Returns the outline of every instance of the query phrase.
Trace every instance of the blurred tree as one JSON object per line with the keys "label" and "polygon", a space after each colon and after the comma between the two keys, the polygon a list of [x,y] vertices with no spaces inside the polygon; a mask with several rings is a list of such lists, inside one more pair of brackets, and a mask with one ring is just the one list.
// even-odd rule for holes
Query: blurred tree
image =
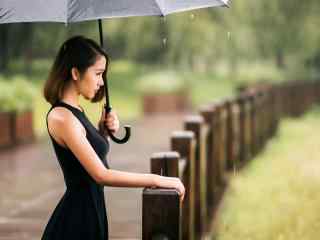
{"label": "blurred tree", "polygon": [[157,16],[153,17],[149,16],[151,17],[131,18],[126,26],[127,52],[127,56],[139,62],[150,63],[160,63],[163,57],[164,53],[162,47],[163,37],[161,33],[166,33],[166,24],[162,24],[161,18]]}
{"label": "blurred tree", "polygon": [[245,1],[238,0],[240,1],[234,1],[231,3],[231,7],[227,9],[223,8],[219,8],[214,10],[209,10],[210,18],[215,22],[217,27],[218,27],[215,42],[216,49],[220,52],[219,57],[221,59],[225,59],[227,62],[230,75],[230,79],[234,79],[234,76],[237,74],[239,62],[243,61],[253,56],[257,53],[254,48],[255,44],[255,39],[246,20],[247,12],[247,5]]}
{"label": "blurred tree", "polygon": [[215,59],[217,52],[216,53],[217,46],[215,46],[215,41],[217,30],[215,22],[211,21],[208,12],[203,10],[182,13],[168,17],[168,38],[167,40],[168,44],[167,48],[168,48],[167,58],[170,63],[181,67],[199,71],[203,71],[207,70]]}
{"label": "blurred tree", "polygon": [[8,50],[9,46],[8,36],[9,34],[9,25],[7,24],[4,24],[0,25],[0,64],[0,71],[1,73],[6,71],[7,69],[9,58]]}
{"label": "blurred tree", "polygon": [[[226,67],[233,76],[239,71],[240,62],[273,60],[280,68],[284,68],[292,60],[301,63],[312,56],[316,55],[320,38],[318,27],[320,23],[320,18],[318,17],[320,1],[316,0],[309,0],[302,3],[298,0],[272,0],[268,1],[238,0],[231,2],[229,10],[225,8],[205,9],[170,15],[163,21],[157,16],[108,19],[103,20],[105,47],[112,59],[125,58],[134,62],[139,62],[155,64],[168,64],[201,71],[212,69],[222,62]],[[25,63],[30,63],[33,58],[53,58],[62,42],[70,36],[81,34],[99,41],[97,20],[80,23],[73,23],[66,26],[60,23],[13,24],[0,26],[0,72],[7,68],[9,59],[26,59]],[[30,69],[27,64],[25,69]]]}
{"label": "blurred tree", "polygon": [[251,23],[252,29],[255,34],[258,47],[263,56],[268,57],[272,57],[275,59],[276,63],[279,68],[286,68],[286,56],[293,52],[299,51],[301,50],[304,37],[301,30],[304,26],[311,7],[313,6],[312,0],[302,2],[299,0],[264,1],[248,0],[247,3],[249,12],[248,19]]}
{"label": "blurred tree", "polygon": [[20,58],[20,57],[24,58],[25,62],[25,70],[28,70],[30,68],[30,64],[32,60],[32,49],[33,29],[33,25],[29,23],[20,23],[18,24],[2,24],[0,27],[0,55],[1,53],[0,68],[1,72],[6,72],[10,71],[10,64],[12,61],[12,59]]}

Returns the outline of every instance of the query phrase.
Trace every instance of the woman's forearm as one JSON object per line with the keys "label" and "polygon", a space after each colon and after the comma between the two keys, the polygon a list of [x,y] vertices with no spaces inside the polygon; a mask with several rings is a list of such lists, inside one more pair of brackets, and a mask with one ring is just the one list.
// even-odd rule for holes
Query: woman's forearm
{"label": "woman's forearm", "polygon": [[99,179],[100,184],[107,186],[120,187],[156,187],[157,185],[156,181],[157,175],[153,174],[133,173],[122,171],[115,170],[111,169],[106,169],[106,171],[103,171],[102,175],[100,177],[100,181]]}

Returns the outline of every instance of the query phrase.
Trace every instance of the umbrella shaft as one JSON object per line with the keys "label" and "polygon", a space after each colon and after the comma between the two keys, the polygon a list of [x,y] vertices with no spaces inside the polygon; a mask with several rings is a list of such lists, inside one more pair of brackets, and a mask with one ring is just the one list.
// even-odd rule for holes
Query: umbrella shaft
{"label": "umbrella shaft", "polygon": [[[108,108],[110,112],[111,109],[109,98],[109,95],[107,81],[108,83],[107,78],[107,76],[106,76],[104,84],[105,88],[105,96],[106,102],[105,107],[106,105],[106,111]],[[100,19],[98,19],[99,33],[100,41],[100,45],[103,50],[104,47],[103,41],[103,37],[102,20]]]}
{"label": "umbrella shaft", "polygon": [[102,23],[101,19],[98,20],[99,30],[100,44],[102,48],[104,48],[103,39],[103,34]]}

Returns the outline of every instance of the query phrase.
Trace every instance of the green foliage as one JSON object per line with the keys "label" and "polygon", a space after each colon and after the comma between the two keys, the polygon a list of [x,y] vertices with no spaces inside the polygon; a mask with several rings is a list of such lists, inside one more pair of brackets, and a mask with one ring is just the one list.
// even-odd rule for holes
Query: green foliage
{"label": "green foliage", "polygon": [[207,104],[207,103],[227,97],[229,97],[235,94],[235,82],[229,80],[227,75],[224,73],[222,68],[220,68],[213,71],[209,71],[204,73],[202,73],[191,71],[184,71],[181,73],[188,85],[190,89],[191,98],[193,106],[197,109],[203,104]]}
{"label": "green foliage", "polygon": [[172,70],[170,71],[168,70],[166,71],[153,72],[143,76],[139,79],[138,89],[142,92],[147,93],[164,93],[177,92],[184,91],[188,88],[186,82],[179,73]]}
{"label": "green foliage", "polygon": [[26,110],[31,109],[35,94],[35,88],[21,76],[17,76],[12,79],[8,80],[9,79],[0,79],[0,111],[13,111],[22,112]]}
{"label": "green foliage", "polygon": [[23,76],[27,81],[36,82],[40,82],[44,81],[47,77],[50,70],[52,64],[52,60],[47,58],[38,58],[33,60],[28,66],[28,73],[25,72],[26,64],[25,60],[21,58],[18,58],[14,61],[10,62],[9,67],[9,71],[12,73],[8,75],[12,77],[13,77],[17,75]]}
{"label": "green foliage", "polygon": [[[219,8],[201,9],[187,12],[174,14],[163,18],[154,16],[107,19],[103,21],[105,47],[112,59],[125,59],[131,62],[149,63],[172,67],[182,67],[186,70],[191,70],[201,72],[210,71],[222,63],[227,63],[228,71],[235,76],[241,67],[242,62],[265,62],[272,61],[278,66],[292,75],[295,71],[306,77],[312,72],[303,70],[306,59],[317,59],[315,53],[319,43],[320,35],[318,28],[320,21],[318,14],[320,10],[320,2],[316,0],[309,0],[302,3],[298,0],[266,1],[244,0],[230,2],[230,8]],[[31,61],[40,58],[53,58],[64,40],[73,35],[81,34],[99,41],[97,21],[88,21],[81,23],[74,23],[69,25],[50,23],[16,24],[5,33],[9,49],[9,57],[4,58],[14,62],[19,58],[21,71],[40,71],[28,68]],[[11,73],[15,74],[16,68],[14,63],[9,65]],[[17,40],[25,37],[26,34],[26,40],[23,46]],[[5,54],[4,49],[0,45],[0,53]]]}
{"label": "green foliage", "polygon": [[284,71],[276,67],[273,63],[269,61],[270,62],[250,63],[246,63],[242,62],[239,66],[240,66],[234,80],[236,83],[236,85],[246,85],[254,83],[258,81],[278,82],[282,81],[286,79]]}
{"label": "green foliage", "polygon": [[218,214],[214,240],[228,240],[235,239],[244,240],[251,239],[268,240],[272,239],[283,240],[301,239],[308,240],[318,239],[320,232],[318,215],[320,196],[318,189],[320,182],[319,160],[320,154],[318,147],[319,138],[317,133],[320,129],[318,122],[320,115],[319,106],[299,119],[285,119],[281,123],[277,138],[271,140],[261,155],[254,159],[241,172],[235,172],[231,179],[229,187],[225,195],[223,204]]}
{"label": "green foliage", "polygon": [[260,53],[267,57],[275,59],[279,67],[285,67],[290,63],[288,57],[292,57],[301,61],[302,61],[304,54],[310,50],[310,40],[316,35],[320,35],[314,32],[314,27],[311,28],[307,27],[310,23],[309,21],[313,22],[316,16],[313,10],[315,6],[315,2],[311,1],[307,1],[303,4],[298,0],[270,1],[263,1],[259,2],[252,0],[248,1],[252,15],[250,15],[249,22],[252,29],[256,36],[256,42]]}

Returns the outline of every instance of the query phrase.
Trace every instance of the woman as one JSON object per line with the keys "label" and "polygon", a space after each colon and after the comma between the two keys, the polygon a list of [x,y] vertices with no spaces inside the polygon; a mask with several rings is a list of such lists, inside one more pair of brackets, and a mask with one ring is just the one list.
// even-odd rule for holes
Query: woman
{"label": "woman", "polygon": [[108,226],[103,187],[107,186],[130,187],[151,187],[174,188],[179,192],[181,202],[183,200],[185,191],[184,186],[178,178],[165,177],[153,174],[139,174],[114,170],[109,168],[106,157],[109,149],[108,137],[104,134],[108,128],[115,133],[119,128],[119,121],[116,113],[112,112],[106,116],[103,111],[99,124],[99,131],[92,125],[79,105],[79,99],[80,95],[93,102],[101,101],[104,96],[104,90],[103,86],[109,63],[108,55],[93,40],[78,36],[68,40],[62,45],[54,62],[50,75],[44,86],[44,97],[52,106],[47,115],[47,127],[57,158],[62,169],[66,186],[66,191],[53,213],[46,227],[42,237],[43,240],[62,240],[67,239],[104,240],[108,239]]}

